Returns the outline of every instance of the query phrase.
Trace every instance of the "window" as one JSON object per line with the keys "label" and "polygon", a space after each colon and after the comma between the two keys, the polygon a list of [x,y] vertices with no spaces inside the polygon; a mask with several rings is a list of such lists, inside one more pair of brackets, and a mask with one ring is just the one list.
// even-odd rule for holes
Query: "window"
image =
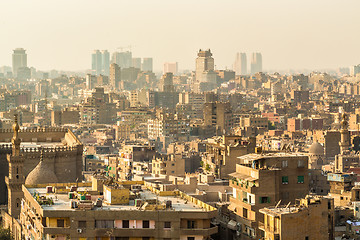
{"label": "window", "polygon": [[245,208],[243,208],[243,216],[244,218],[248,218],[248,210]]}
{"label": "window", "polygon": [[259,203],[270,203],[270,197],[260,197],[259,201],[261,202]]}
{"label": "window", "polygon": [[282,184],[288,184],[288,176],[282,176]]}
{"label": "window", "polygon": [[283,160],[282,163],[282,168],[284,168],[288,167],[288,161],[287,160]]}
{"label": "window", "polygon": [[143,220],[143,228],[149,228],[150,226],[149,221],[147,220]]}
{"label": "window", "polygon": [[124,220],[122,221],[123,225],[123,228],[129,228],[129,220]]}
{"label": "window", "polygon": [[171,222],[164,222],[164,228],[171,228]]}
{"label": "window", "polygon": [[193,220],[188,220],[187,223],[187,227],[188,229],[192,229],[196,228],[196,222]]}
{"label": "window", "polygon": [[86,221],[78,221],[78,228],[86,228]]}
{"label": "window", "polygon": [[305,240],[309,240],[309,237],[307,236],[306,235]]}
{"label": "window", "polygon": [[95,223],[95,227],[98,228],[114,228],[114,221],[112,220],[96,220]]}
{"label": "window", "polygon": [[187,240],[195,240],[195,237],[187,237]]}
{"label": "window", "polygon": [[64,219],[57,219],[57,227],[64,227]]}
{"label": "window", "polygon": [[298,167],[304,167],[304,161],[302,160],[298,160]]}
{"label": "window", "polygon": [[297,179],[297,183],[304,183],[304,176],[298,176]]}

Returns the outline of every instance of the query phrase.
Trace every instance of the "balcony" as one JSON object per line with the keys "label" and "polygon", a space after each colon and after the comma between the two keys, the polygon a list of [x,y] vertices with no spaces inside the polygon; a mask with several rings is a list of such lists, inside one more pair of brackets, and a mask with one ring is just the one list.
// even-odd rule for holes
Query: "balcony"
{"label": "balcony", "polygon": [[213,234],[219,233],[218,232],[218,227],[216,226],[214,227],[213,227],[205,229],[181,229],[180,231],[180,235],[194,235],[209,236]]}
{"label": "balcony", "polygon": [[278,229],[273,227],[274,226],[268,226],[270,225],[266,226],[263,222],[258,222],[258,228],[263,231],[265,232],[269,232],[273,234],[278,234]]}
{"label": "balcony", "polygon": [[155,236],[156,232],[156,230],[155,229],[141,228],[116,228],[112,229],[96,229],[95,231],[95,235],[98,236],[109,236],[109,234],[112,235],[122,237],[126,237],[130,236],[135,237],[150,237]]}
{"label": "balcony", "polygon": [[70,227],[43,227],[43,229],[44,235],[48,234],[53,235],[66,235],[70,234]]}

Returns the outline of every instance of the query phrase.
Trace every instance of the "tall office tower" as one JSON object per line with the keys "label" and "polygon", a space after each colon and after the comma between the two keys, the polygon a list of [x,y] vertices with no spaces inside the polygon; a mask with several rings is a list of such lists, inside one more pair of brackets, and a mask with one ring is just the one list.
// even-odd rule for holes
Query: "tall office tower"
{"label": "tall office tower", "polygon": [[198,57],[196,59],[196,81],[199,82],[206,82],[207,80],[206,73],[214,70],[214,59],[210,50],[211,49],[205,50],[206,51],[200,49],[198,53]]}
{"label": "tall office tower", "polygon": [[235,70],[236,75],[246,75],[247,73],[247,62],[246,53],[238,53],[237,52],[236,57],[233,68],[234,72]]}
{"label": "tall office tower", "polygon": [[102,60],[102,53],[98,50],[94,50],[93,54],[92,55],[92,74],[99,75],[102,73],[102,67],[103,69]]}
{"label": "tall office tower", "polygon": [[114,52],[112,55],[112,63],[116,63],[119,67],[123,69],[124,68],[128,68],[132,66],[132,52],[128,51],[124,52]]}
{"label": "tall office tower", "polygon": [[360,73],[360,64],[352,66],[350,68],[350,75],[352,76],[356,76],[356,74]]}
{"label": "tall office tower", "polygon": [[132,67],[141,69],[141,58],[132,58],[132,66],[131,64]]}
{"label": "tall office tower", "polygon": [[17,49],[13,50],[12,61],[13,73],[16,77],[17,76],[17,72],[19,68],[26,68],[27,66],[27,57],[26,50],[22,48],[15,48]]}
{"label": "tall office tower", "polygon": [[261,53],[254,53],[252,54],[251,65],[251,74],[254,74],[258,72],[262,72],[262,57]]}
{"label": "tall office tower", "polygon": [[102,74],[106,76],[109,76],[110,60],[110,55],[108,51],[107,50],[103,50],[101,51],[102,57]]}
{"label": "tall office tower", "polygon": [[119,66],[115,63],[112,63],[110,66],[110,78],[109,76],[110,81],[110,85],[116,89],[119,89],[119,84],[121,80],[121,70]]}
{"label": "tall office tower", "polygon": [[170,72],[174,74],[174,75],[177,74],[178,70],[178,62],[165,62],[163,68],[163,72],[164,74],[168,72]]}
{"label": "tall office tower", "polygon": [[153,59],[151,58],[143,58],[142,69],[142,71],[148,71],[152,72],[153,70]]}

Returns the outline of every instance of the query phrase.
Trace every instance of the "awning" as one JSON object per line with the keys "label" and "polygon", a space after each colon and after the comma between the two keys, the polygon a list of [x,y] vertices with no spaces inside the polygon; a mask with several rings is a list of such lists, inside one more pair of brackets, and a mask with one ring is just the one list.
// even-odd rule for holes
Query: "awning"
{"label": "awning", "polygon": [[237,230],[237,222],[233,220],[230,220],[227,225],[228,228],[232,230]]}

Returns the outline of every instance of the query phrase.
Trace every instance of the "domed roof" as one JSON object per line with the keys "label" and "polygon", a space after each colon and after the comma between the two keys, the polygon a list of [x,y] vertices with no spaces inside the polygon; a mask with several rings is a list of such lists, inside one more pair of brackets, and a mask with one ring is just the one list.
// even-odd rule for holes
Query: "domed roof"
{"label": "domed roof", "polygon": [[310,146],[309,153],[309,154],[316,155],[324,155],[324,148],[320,143],[316,142],[315,142]]}
{"label": "domed roof", "polygon": [[43,159],[43,150],[41,153],[40,161],[36,167],[30,172],[26,178],[25,183],[27,185],[45,184],[50,183],[55,183],[59,182],[57,177],[49,165],[49,164],[44,162]]}

